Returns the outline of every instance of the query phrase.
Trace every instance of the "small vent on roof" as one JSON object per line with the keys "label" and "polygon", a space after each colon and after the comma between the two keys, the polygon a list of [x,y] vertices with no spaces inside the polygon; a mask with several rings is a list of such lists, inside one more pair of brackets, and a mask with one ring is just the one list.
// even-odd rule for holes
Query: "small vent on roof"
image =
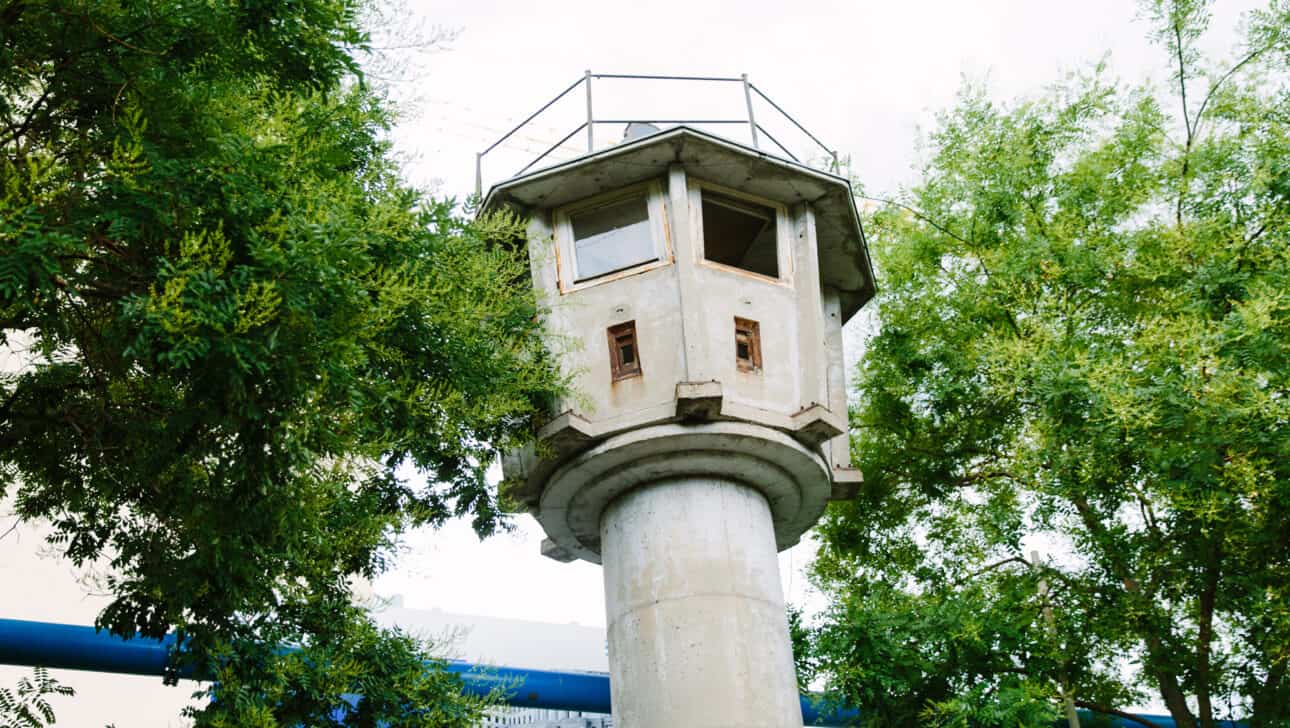
{"label": "small vent on roof", "polygon": [[659,132],[661,129],[653,124],[641,122],[632,122],[627,124],[622,141],[625,142],[645,137]]}

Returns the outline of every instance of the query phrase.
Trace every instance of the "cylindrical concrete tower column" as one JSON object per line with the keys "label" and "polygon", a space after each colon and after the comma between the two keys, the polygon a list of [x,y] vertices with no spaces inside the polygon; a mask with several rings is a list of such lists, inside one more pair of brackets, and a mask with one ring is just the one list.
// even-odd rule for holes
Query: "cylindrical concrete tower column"
{"label": "cylindrical concrete tower column", "polygon": [[619,728],[782,728],[802,725],[788,625],[778,571],[776,538],[771,509],[763,494],[732,479],[674,476],[632,489],[610,502],[600,520],[601,554],[605,585],[614,721]]}

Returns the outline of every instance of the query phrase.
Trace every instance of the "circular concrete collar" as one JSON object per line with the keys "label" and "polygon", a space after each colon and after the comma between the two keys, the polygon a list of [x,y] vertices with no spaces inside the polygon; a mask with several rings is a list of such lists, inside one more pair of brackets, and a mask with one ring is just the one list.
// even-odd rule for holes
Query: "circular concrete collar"
{"label": "circular concrete collar", "polygon": [[631,489],[656,482],[688,477],[716,478],[745,485],[762,493],[770,505],[778,550],[793,546],[822,514],[832,491],[828,467],[822,458],[787,435],[769,428],[745,423],[725,422],[696,425],[657,425],[617,435],[570,460],[551,475],[541,497],[537,517],[552,542],[572,556],[600,564],[600,522],[602,512],[614,498]]}

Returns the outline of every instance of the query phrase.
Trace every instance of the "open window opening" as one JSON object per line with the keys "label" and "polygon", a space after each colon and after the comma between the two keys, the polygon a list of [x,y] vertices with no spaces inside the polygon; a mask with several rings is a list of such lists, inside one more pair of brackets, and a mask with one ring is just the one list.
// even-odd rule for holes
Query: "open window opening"
{"label": "open window opening", "polygon": [[569,219],[573,234],[576,271],[575,283],[607,275],[658,259],[650,218],[647,196],[643,193],[570,214]]}
{"label": "open window opening", "polygon": [[759,323],[756,321],[735,317],[735,354],[738,371],[749,372],[759,372],[762,368],[762,360],[759,327]]}
{"label": "open window opening", "polygon": [[611,373],[613,381],[642,375],[639,350],[634,320],[607,328],[607,334],[610,351]]}
{"label": "open window opening", "polygon": [[770,207],[705,189],[701,191],[704,257],[710,261],[774,278],[779,277],[775,210]]}

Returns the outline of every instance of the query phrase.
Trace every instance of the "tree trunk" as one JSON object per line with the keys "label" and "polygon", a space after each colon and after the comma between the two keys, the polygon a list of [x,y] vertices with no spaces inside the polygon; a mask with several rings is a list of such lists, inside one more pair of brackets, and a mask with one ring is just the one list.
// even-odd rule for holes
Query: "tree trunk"
{"label": "tree trunk", "polygon": [[1284,725],[1286,720],[1290,720],[1290,707],[1280,694],[1287,671],[1287,661],[1280,661],[1270,666],[1268,674],[1262,686],[1253,697],[1252,713],[1249,723],[1249,728],[1271,728],[1275,726]]}
{"label": "tree trunk", "polygon": [[[1177,675],[1172,671],[1161,667],[1169,664],[1168,653],[1157,630],[1162,621],[1141,617],[1134,626],[1146,644],[1150,672],[1155,678],[1162,698],[1177,726],[1196,726],[1196,719],[1187,704],[1185,695],[1180,688]],[[1131,572],[1129,566],[1113,553],[1107,553],[1107,562],[1127,592],[1143,600],[1143,604],[1154,609],[1155,605],[1149,594],[1144,594],[1141,585]],[[1097,537],[1097,541],[1106,541],[1106,530],[1086,499],[1079,494],[1069,497],[1077,509],[1086,528]]]}
{"label": "tree trunk", "polygon": [[1199,718],[1201,728],[1215,728],[1211,699],[1211,651],[1213,636],[1213,619],[1219,576],[1218,562],[1220,555],[1215,547],[1207,560],[1205,583],[1198,601],[1198,622],[1196,676],[1196,686]]}
{"label": "tree trunk", "polygon": [[[1154,672],[1161,695],[1171,716],[1177,726],[1196,726],[1196,718],[1191,712],[1186,702],[1186,697],[1179,686],[1176,675],[1164,670],[1155,670]],[[1149,649],[1149,653],[1154,651]]]}

